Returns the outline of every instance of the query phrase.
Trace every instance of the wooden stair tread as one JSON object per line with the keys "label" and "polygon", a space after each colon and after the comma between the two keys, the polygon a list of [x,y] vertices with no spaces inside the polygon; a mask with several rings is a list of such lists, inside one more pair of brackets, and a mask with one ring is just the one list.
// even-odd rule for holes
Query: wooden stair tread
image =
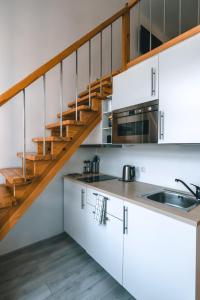
{"label": "wooden stair tread", "polygon": [[[91,87],[95,86],[97,84],[101,81],[110,80],[111,82],[111,74],[106,74],[108,75],[103,76],[102,80],[98,79],[91,83]],[[121,73],[121,70],[117,70],[113,72],[112,73],[112,77],[113,77]],[[89,84],[87,87],[88,90],[89,86]]]}
{"label": "wooden stair tread", "polygon": [[[87,125],[83,122],[72,120],[64,120],[62,123],[63,126],[69,126],[67,125],[78,126],[83,126]],[[55,122],[57,123],[53,123],[46,126],[46,129],[50,129],[59,128],[60,126],[60,122]]]}
{"label": "wooden stair tread", "polygon": [[[76,108],[73,108],[68,110],[64,112],[63,112],[62,116],[64,117],[75,114],[76,112]],[[91,111],[91,108],[88,106],[86,105],[82,105],[77,107],[77,111]],[[60,118],[61,114],[59,113],[58,112],[57,117]]]}
{"label": "wooden stair tread", "polygon": [[[72,138],[68,137],[60,137],[54,136],[50,136],[45,138],[45,142],[68,142],[72,140]],[[37,143],[39,142],[43,142],[44,140],[44,138],[42,137],[36,137],[38,138],[33,138],[32,141]]]}
{"label": "wooden stair tread", "polygon": [[15,168],[8,168],[0,169],[0,174],[5,177],[6,180],[11,184],[22,184],[33,179],[35,176],[28,170],[26,170],[26,181],[23,175],[23,171],[22,168],[17,167]]}
{"label": "wooden stair tread", "polygon": [[[91,87],[91,92],[98,92],[100,91],[100,87],[104,88],[105,87],[112,87],[111,81],[105,80],[106,81],[102,81],[104,80],[100,81],[94,85],[92,86]],[[87,88],[87,89],[79,94],[79,98],[81,98],[88,94],[89,92],[89,84]]]}
{"label": "wooden stair tread", "polygon": [[9,218],[11,215],[12,208],[8,207],[9,208],[4,208],[0,209],[0,226],[1,228],[4,224],[4,222],[8,219],[9,221]]}
{"label": "wooden stair tread", "polygon": [[11,207],[13,202],[15,202],[15,199],[10,192],[9,188],[5,184],[1,184],[0,187],[0,209],[6,208],[7,207]]}
{"label": "wooden stair tread", "polygon": [[[56,157],[50,154],[42,155],[43,154],[31,153],[25,153],[25,157],[27,160],[36,161],[47,161],[56,159]],[[23,154],[24,153],[20,152],[16,154],[18,155],[17,156],[21,158],[23,158]]]}
{"label": "wooden stair tread", "polygon": [[[6,183],[11,191],[13,190],[13,186],[15,186],[17,193],[20,188],[23,192],[19,198],[18,196],[18,201],[12,207],[0,209],[0,240],[2,240],[11,229],[25,213],[30,206],[33,202],[41,193],[50,181],[72,156],[79,147],[84,140],[95,127],[101,120],[101,112],[92,114],[87,122],[81,123],[85,126],[80,127],[76,136],[66,147],[66,151],[62,151],[59,155],[58,159],[51,162],[44,173],[40,176],[35,176],[30,173],[30,170],[27,171],[27,178],[34,178],[34,180],[27,180],[26,182],[22,175],[22,168],[11,168],[1,169],[0,172],[6,179]],[[70,122],[65,122],[68,124]],[[73,121],[73,126],[75,123]]]}
{"label": "wooden stair tread", "polygon": [[[103,94],[101,94],[98,92],[94,92],[92,93],[91,94],[91,99],[104,100],[107,98],[107,95]],[[87,95],[81,98],[78,98],[77,103],[78,105],[88,103],[89,99],[89,92]],[[76,101],[73,101],[68,103],[68,107],[74,107],[76,105]]]}

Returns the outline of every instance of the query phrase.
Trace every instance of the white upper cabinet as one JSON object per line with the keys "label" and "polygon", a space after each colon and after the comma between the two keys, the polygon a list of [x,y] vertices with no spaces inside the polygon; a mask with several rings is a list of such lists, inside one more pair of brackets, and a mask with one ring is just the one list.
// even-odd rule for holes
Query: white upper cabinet
{"label": "white upper cabinet", "polygon": [[159,99],[160,105],[159,109],[161,114],[159,133],[159,143],[200,143],[200,36],[199,34],[163,52],[159,56]]}
{"label": "white upper cabinet", "polygon": [[113,92],[112,109],[114,110],[130,106],[149,101],[158,99],[158,56],[155,56],[142,62],[132,67],[126,71],[114,77],[113,82]]}
{"label": "white upper cabinet", "polygon": [[136,299],[140,300],[195,300],[196,268],[196,227],[171,218],[144,208],[142,207],[125,202],[126,209],[126,222],[127,230],[124,236],[124,251],[123,274],[123,285]]}

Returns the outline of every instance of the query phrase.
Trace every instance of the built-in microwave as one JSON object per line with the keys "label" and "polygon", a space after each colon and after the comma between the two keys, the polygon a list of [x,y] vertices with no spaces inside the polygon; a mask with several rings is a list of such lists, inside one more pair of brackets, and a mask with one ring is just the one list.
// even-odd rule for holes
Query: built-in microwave
{"label": "built-in microwave", "polygon": [[117,110],[113,111],[113,120],[112,139],[114,144],[123,144],[146,143],[157,143],[158,139],[158,100],[148,102],[144,103]]}

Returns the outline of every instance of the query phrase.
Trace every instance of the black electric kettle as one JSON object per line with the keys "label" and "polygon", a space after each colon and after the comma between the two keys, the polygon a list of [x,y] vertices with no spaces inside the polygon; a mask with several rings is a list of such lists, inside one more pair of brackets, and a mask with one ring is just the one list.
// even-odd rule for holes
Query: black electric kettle
{"label": "black electric kettle", "polygon": [[124,165],[123,168],[122,181],[126,182],[130,182],[134,181],[135,175],[135,167],[133,166],[128,165]]}

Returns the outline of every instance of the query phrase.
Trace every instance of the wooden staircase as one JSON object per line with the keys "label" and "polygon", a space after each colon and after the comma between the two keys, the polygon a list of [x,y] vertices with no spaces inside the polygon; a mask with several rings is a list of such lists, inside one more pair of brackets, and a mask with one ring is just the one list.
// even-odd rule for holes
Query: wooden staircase
{"label": "wooden staircase", "polygon": [[[57,173],[71,157],[90,133],[101,120],[101,102],[107,98],[112,92],[112,77],[137,64],[200,32],[200,26],[197,26],[143,55],[137,57],[131,61],[130,54],[130,39],[131,31],[130,20],[131,16],[130,12],[141,0],[130,0],[121,10],[89,32],[53,58],[6,91],[0,95],[0,107],[14,98],[18,94],[23,93],[23,124],[24,142],[23,153],[17,153],[17,157],[22,160],[22,167],[8,168],[1,169],[0,173],[5,179],[5,183],[0,185],[0,240],[2,240],[9,231],[17,222]],[[36,137],[32,139],[33,143],[38,147],[36,153],[26,153],[25,148],[26,133],[25,126],[26,117],[25,113],[26,89],[39,79],[43,81],[44,97],[43,102],[46,103],[46,74],[55,67],[60,67],[60,101],[61,111],[57,114],[58,122],[46,125],[45,116],[43,122],[43,131],[49,130],[50,134],[47,138],[45,133],[43,137]],[[75,54],[76,60],[76,99],[68,104],[68,110],[63,111],[62,107],[63,101],[63,61]],[[88,74],[89,69],[89,84],[84,91],[78,94],[78,52],[80,48],[89,43],[89,67],[85,72]],[[122,19],[121,42],[122,50],[120,70],[113,71],[113,24],[117,21]],[[92,82],[91,77],[91,41],[100,34],[100,54],[101,58],[100,75],[101,80],[98,79]],[[110,74],[105,76],[103,74],[102,54],[103,50],[102,38],[104,29],[110,29],[110,38],[111,42],[110,49]]]}
{"label": "wooden staircase", "polygon": [[[0,173],[5,179],[5,184],[0,185],[0,238],[1,240],[17,222],[33,202],[50,182],[56,174],[70,158],[84,140],[101,120],[101,101],[105,99],[112,93],[112,81],[111,76],[109,76],[92,84],[89,92],[89,85],[86,90],[80,94],[78,99],[68,104],[69,109],[62,113],[62,128],[63,137],[60,137],[60,131],[61,125],[60,120],[56,123],[46,125],[46,129],[50,131],[50,136],[45,138],[45,155],[43,155],[43,147],[44,137],[38,137],[31,140],[36,144],[37,148],[36,153],[25,153],[26,167],[25,175],[22,168],[17,167],[0,169]],[[17,157],[21,158],[23,167],[24,153],[17,153]],[[75,120],[76,114],[76,101],[77,107],[78,121]],[[61,115],[59,112],[56,116],[60,119]],[[89,99],[91,99],[91,104],[89,107]]]}

